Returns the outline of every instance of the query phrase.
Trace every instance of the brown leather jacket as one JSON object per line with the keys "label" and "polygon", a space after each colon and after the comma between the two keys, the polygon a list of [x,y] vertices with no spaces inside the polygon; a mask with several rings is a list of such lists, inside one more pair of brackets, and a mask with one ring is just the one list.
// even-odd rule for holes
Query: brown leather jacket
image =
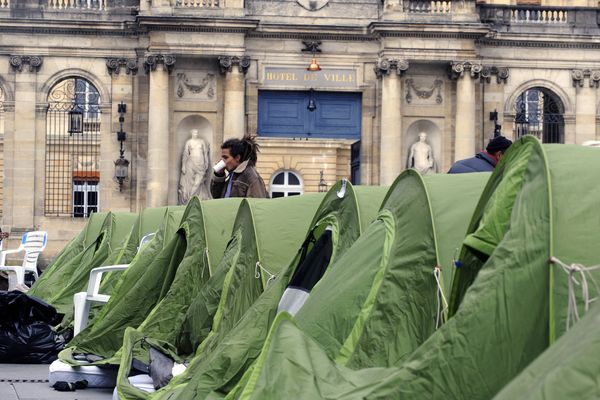
{"label": "brown leather jacket", "polygon": [[213,172],[211,184],[211,191],[213,198],[224,198],[229,180],[233,176],[233,180],[230,197],[241,197],[264,198],[269,198],[269,196],[262,179],[253,166],[249,166],[247,160],[238,166],[234,171],[227,176],[218,176]]}

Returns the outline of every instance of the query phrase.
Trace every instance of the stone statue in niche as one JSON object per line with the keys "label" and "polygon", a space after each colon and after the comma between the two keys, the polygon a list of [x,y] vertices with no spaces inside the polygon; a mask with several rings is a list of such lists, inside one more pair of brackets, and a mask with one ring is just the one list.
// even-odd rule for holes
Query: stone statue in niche
{"label": "stone statue in niche", "polygon": [[184,146],[181,158],[181,172],[178,191],[179,204],[185,204],[194,196],[198,196],[201,200],[211,199],[210,188],[210,171],[211,167],[210,152],[210,146],[200,137],[198,129],[191,129],[190,133],[191,137],[186,142]]}
{"label": "stone statue in niche", "polygon": [[427,142],[427,133],[421,131],[418,136],[420,140],[411,145],[408,158],[407,168],[413,168],[420,172],[423,175],[435,173],[435,162],[431,146]]}

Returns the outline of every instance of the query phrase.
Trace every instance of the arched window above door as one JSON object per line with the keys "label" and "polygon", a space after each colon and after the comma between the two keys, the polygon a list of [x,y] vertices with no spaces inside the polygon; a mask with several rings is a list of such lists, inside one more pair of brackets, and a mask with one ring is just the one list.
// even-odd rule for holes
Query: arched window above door
{"label": "arched window above door", "polygon": [[303,194],[303,184],[299,175],[291,171],[281,171],[274,174],[271,179],[270,186],[270,192],[271,198],[285,197]]}

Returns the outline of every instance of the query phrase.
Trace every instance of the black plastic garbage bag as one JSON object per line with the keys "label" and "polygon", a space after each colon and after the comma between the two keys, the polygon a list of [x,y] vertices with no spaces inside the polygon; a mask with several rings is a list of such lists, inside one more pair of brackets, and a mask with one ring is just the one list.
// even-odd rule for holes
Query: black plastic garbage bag
{"label": "black plastic garbage bag", "polygon": [[36,298],[17,291],[8,292],[0,291],[0,360],[4,363],[50,363],[56,359],[58,352],[64,348],[64,339],[54,331],[53,326],[58,324],[63,317],[52,306]]}

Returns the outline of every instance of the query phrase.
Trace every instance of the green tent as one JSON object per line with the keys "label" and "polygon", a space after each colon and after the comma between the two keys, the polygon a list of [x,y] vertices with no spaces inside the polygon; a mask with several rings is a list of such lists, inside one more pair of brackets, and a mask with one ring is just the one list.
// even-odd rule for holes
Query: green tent
{"label": "green tent", "polygon": [[265,274],[257,274],[261,267],[273,274],[278,274],[292,259],[295,251],[302,242],[310,221],[323,197],[320,193],[272,200],[260,199],[246,199],[242,201],[237,214],[232,235],[222,258],[208,282],[203,286],[187,311],[180,326],[169,326],[168,330],[160,330],[162,318],[159,314],[155,314],[152,320],[146,320],[138,329],[128,328],[125,334],[118,384],[121,399],[145,398],[148,394],[130,385],[127,378],[131,370],[132,359],[144,360],[148,359],[146,342],[161,349],[181,361],[193,356],[194,350],[209,336],[222,336],[230,330],[263,291],[267,284]]}
{"label": "green tent", "polygon": [[87,286],[90,271],[94,268],[102,266],[111,253],[117,249],[127,237],[137,216],[133,213],[118,213],[110,212],[106,217],[95,241],[88,246],[80,255],[82,257],[74,257],[69,264],[50,272],[48,279],[40,280],[39,286],[43,287],[47,294],[42,298],[34,287],[30,294],[41,298],[56,308],[58,312],[65,314],[70,313],[73,307],[73,295],[84,290]]}
{"label": "green tent", "polygon": [[168,385],[157,392],[150,398],[171,399],[203,398],[213,391],[227,392],[236,385],[244,372],[258,356],[286,288],[291,280],[306,272],[310,274],[311,270],[301,271],[305,261],[310,259],[317,244],[324,237],[330,237],[330,262],[341,256],[358,238],[363,229],[368,226],[375,216],[387,189],[379,187],[361,187],[353,188],[346,180],[336,183],[326,195],[314,216],[303,244],[290,264],[275,277],[260,296],[230,331],[223,335],[212,335],[199,348],[186,371],[171,381]]}
{"label": "green tent", "polygon": [[[149,259],[158,253],[162,247],[157,245],[150,247],[146,246],[143,250],[139,248],[141,239],[145,236],[154,233],[153,240],[157,240],[164,245],[164,235],[155,235],[159,229],[167,229],[166,235],[171,236],[179,224],[185,208],[184,206],[171,206],[169,207],[152,208],[141,210],[129,234],[125,240],[119,247],[112,251],[102,264],[104,266],[133,263],[139,252],[146,250],[151,252],[143,257]],[[100,293],[107,294],[111,294],[120,277],[124,274],[120,272],[111,272],[103,275],[101,284]],[[71,308],[64,316],[60,326],[59,330],[70,328],[73,321],[73,313]],[[102,303],[93,303],[90,309],[89,320],[91,325],[95,317],[105,304]],[[85,291],[87,287],[87,281],[81,291]]]}
{"label": "green tent", "polygon": [[561,337],[502,390],[494,399],[501,400],[525,399],[529,400],[598,399],[600,395],[600,382],[598,378],[598,371],[600,371],[600,336],[598,328],[600,324],[600,307],[596,305],[590,309],[588,314],[570,330]]}
{"label": "green tent", "polygon": [[[182,217],[179,228],[163,246],[161,239],[151,241],[147,246],[147,250],[142,251],[122,276],[110,299],[92,324],[85,329],[70,342],[69,347],[58,354],[61,360],[72,365],[109,364],[118,364],[120,357],[117,353],[121,346],[125,329],[129,326],[136,327],[144,321],[148,315],[160,314],[164,323],[162,329],[178,323],[192,299],[195,292],[210,276],[212,265],[216,265],[222,254],[233,223],[235,212],[239,205],[239,199],[201,202],[194,197],[188,204]],[[90,354],[103,359],[95,361],[89,357],[87,361],[76,360],[77,354]],[[163,247],[156,253],[152,250],[157,246]]]}
{"label": "green tent", "polygon": [[[322,391],[318,397],[335,398],[367,398],[490,399],[530,363],[565,330],[567,317],[568,275],[559,267],[548,262],[553,256],[565,263],[598,264],[600,253],[597,239],[600,235],[600,216],[597,211],[600,200],[600,188],[597,184],[597,173],[600,169],[600,157],[597,149],[566,145],[541,145],[535,138],[527,137],[516,142],[507,153],[490,178],[474,214],[460,257],[453,285],[452,317],[396,368],[350,371],[320,357],[309,365],[302,363],[311,373],[301,375],[304,382],[293,381]],[[254,390],[249,394],[250,398],[277,398],[277,393],[288,393],[275,375],[268,376],[270,384],[266,382],[266,374],[257,374],[249,383]],[[300,336],[311,352],[317,352],[315,343]],[[276,354],[276,349],[266,349],[266,358]],[[294,327],[282,322],[285,330]],[[325,387],[335,388],[332,393]]]}
{"label": "green tent", "polygon": [[469,220],[489,175],[489,173],[421,176],[415,170],[407,170],[400,175],[390,189],[377,218],[353,246],[331,268],[331,272],[321,283],[296,317],[300,327],[317,341],[337,362],[356,368],[396,365],[430,336],[443,319],[443,310],[451,282],[454,254],[464,238]]}
{"label": "green tent", "polygon": [[97,242],[106,218],[109,213],[105,212],[92,213],[82,231],[61,250],[36,281],[31,288],[28,293],[44,300],[56,293],[58,287],[61,287],[62,283],[66,281],[74,269],[78,267],[82,260],[86,260],[93,255],[97,247]]}

